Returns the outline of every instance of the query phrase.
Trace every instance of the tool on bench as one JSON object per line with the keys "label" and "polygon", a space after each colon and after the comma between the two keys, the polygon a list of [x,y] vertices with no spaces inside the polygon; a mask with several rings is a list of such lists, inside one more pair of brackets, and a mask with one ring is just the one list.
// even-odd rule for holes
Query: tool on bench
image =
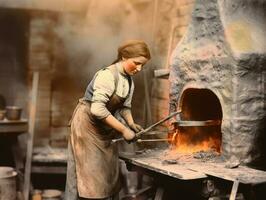
{"label": "tool on bench", "polygon": [[159,142],[168,141],[172,141],[172,139],[137,139],[136,143],[137,141],[137,143],[148,142]]}
{"label": "tool on bench", "polygon": [[[155,127],[170,119],[178,114],[182,113],[181,112],[179,109],[178,111],[176,111],[172,113],[168,116],[154,124],[143,130],[137,133],[136,134],[136,138],[138,138],[142,135],[145,134],[151,130]],[[120,142],[118,141],[122,141],[125,139],[123,138],[119,138],[118,139],[114,139],[113,138],[112,143]]]}

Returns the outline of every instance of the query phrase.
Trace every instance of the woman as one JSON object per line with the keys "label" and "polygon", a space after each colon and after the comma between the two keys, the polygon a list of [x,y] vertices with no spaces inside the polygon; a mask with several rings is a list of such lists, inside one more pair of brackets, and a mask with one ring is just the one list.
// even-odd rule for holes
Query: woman
{"label": "woman", "polygon": [[[85,93],[84,98],[80,99],[72,117],[71,124],[71,132],[69,146],[69,154],[67,176],[66,193],[65,195],[67,200],[86,199],[112,199],[115,194],[119,192],[120,188],[119,177],[119,162],[116,144],[110,143],[114,136],[112,130],[114,130],[122,135],[126,141],[133,141],[135,137],[135,132],[139,132],[143,129],[133,121],[131,110],[131,101],[134,89],[133,81],[131,76],[139,72],[150,58],[150,53],[147,45],[142,40],[130,40],[121,45],[118,49],[118,55],[116,61],[111,65],[97,72],[87,88]],[[119,112],[127,126],[120,122],[114,115]]]}

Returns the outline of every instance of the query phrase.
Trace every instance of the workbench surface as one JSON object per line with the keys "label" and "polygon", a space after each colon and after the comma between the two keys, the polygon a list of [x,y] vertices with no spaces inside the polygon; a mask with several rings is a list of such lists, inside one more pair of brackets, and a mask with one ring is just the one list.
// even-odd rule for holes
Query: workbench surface
{"label": "workbench surface", "polygon": [[[231,181],[236,181],[237,179],[240,183],[249,184],[255,184],[266,183],[266,171],[257,170],[244,166],[238,166],[235,168],[226,168],[226,163],[222,159],[218,158],[207,160],[203,160],[195,158],[190,153],[190,155],[175,153],[177,154],[169,153],[169,149],[155,149],[153,150],[148,150],[136,155],[121,153],[120,158],[126,162],[134,165],[140,167],[183,180],[190,180],[204,178],[208,176],[212,176],[220,178]],[[172,160],[176,160],[176,164],[172,164],[166,163],[167,159]]]}

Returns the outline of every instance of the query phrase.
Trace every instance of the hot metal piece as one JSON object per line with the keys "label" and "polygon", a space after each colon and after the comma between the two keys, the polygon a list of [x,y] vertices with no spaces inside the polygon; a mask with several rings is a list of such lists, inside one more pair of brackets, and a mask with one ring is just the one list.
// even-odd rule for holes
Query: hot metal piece
{"label": "hot metal piece", "polygon": [[197,121],[191,121],[183,120],[185,121],[180,120],[173,123],[175,124],[175,125],[179,127],[182,127],[180,126],[184,127],[187,126],[185,127],[194,126],[214,126],[221,125],[221,120],[213,120]]}

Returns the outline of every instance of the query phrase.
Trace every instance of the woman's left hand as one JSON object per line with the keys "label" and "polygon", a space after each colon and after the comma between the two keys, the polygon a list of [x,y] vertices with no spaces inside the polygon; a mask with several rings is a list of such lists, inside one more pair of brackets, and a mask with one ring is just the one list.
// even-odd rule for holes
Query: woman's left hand
{"label": "woman's left hand", "polygon": [[135,123],[131,124],[128,126],[133,130],[134,130],[135,133],[137,133],[143,130],[144,130],[141,126]]}

